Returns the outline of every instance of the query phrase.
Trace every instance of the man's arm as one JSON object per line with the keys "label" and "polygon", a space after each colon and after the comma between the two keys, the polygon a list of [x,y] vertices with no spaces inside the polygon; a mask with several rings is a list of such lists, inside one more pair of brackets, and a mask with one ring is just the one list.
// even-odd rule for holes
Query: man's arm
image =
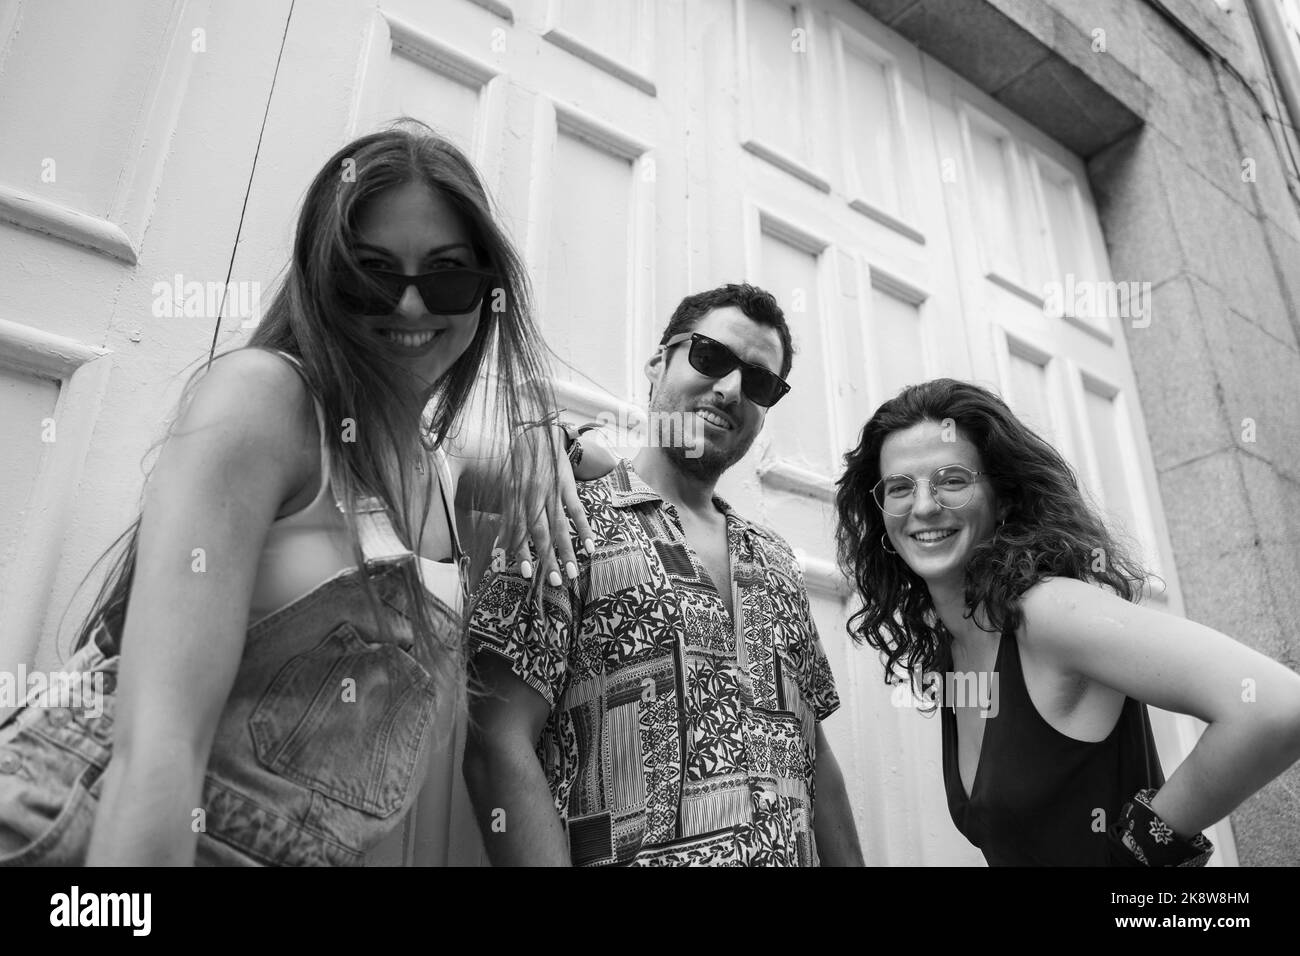
{"label": "man's arm", "polygon": [[816,731],[816,749],[814,829],[818,855],[823,866],[865,866],[855,823],[841,771],[819,721]]}
{"label": "man's arm", "polygon": [[509,664],[492,652],[482,652],[475,659],[475,670],[483,691],[471,702],[469,728],[463,765],[464,775],[486,849],[494,866],[569,866],[570,861],[567,837],[542,768],[535,753],[536,743],[550,715],[550,706],[543,697],[513,674]]}
{"label": "man's arm", "polygon": [[815,789],[814,830],[817,852],[822,864],[828,866],[865,866],[842,774],[822,728],[822,721],[830,716],[840,705],[831,668],[821,643],[809,600],[803,569],[787,545],[781,540],[790,561],[790,568],[795,579],[797,604],[806,628],[807,644],[803,656],[808,668],[808,695],[816,719],[814,783]]}
{"label": "man's arm", "polygon": [[[462,768],[485,846],[494,865],[570,865],[567,834],[556,809],[545,769],[537,755],[537,745],[568,684],[569,658],[575,642],[574,621],[582,606],[578,590],[524,579],[515,565],[486,575],[470,602],[466,626],[475,687],[470,696],[468,733]],[[578,560],[584,568],[589,557],[584,548]]]}

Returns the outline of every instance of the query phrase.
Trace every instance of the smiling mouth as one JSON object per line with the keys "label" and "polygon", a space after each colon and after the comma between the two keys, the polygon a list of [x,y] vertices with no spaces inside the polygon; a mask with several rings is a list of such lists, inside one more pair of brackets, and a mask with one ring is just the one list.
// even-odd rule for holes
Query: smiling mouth
{"label": "smiling mouth", "polygon": [[407,332],[396,330],[384,329],[379,330],[379,334],[388,341],[406,348],[418,348],[428,344],[445,330],[432,330],[417,332]]}
{"label": "smiling mouth", "polygon": [[919,542],[928,544],[939,542],[953,536],[957,533],[957,529],[941,529],[937,530],[926,530],[913,533],[908,536]]}
{"label": "smiling mouth", "polygon": [[700,408],[696,410],[697,416],[716,427],[727,430],[733,430],[735,426],[732,422],[721,414],[711,409]]}

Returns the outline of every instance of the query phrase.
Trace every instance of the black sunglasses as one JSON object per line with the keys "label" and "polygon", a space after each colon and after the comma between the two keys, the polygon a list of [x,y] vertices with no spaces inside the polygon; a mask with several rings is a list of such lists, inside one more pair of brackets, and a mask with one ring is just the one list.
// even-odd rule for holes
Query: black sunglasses
{"label": "black sunglasses", "polygon": [[769,369],[743,361],[727,346],[700,333],[694,332],[685,332],[674,336],[660,345],[665,351],[689,339],[691,344],[688,356],[690,363],[695,370],[710,378],[722,378],[739,366],[742,371],[742,391],[749,400],[762,407],[771,407],[790,391],[791,386]]}
{"label": "black sunglasses", "polygon": [[477,309],[496,275],[492,272],[467,268],[450,268],[414,275],[408,275],[385,270],[365,269],[360,276],[345,275],[340,283],[339,291],[344,303],[350,310],[363,315],[387,315],[395,311],[408,286],[414,284],[428,312],[435,315],[452,315],[469,313]]}

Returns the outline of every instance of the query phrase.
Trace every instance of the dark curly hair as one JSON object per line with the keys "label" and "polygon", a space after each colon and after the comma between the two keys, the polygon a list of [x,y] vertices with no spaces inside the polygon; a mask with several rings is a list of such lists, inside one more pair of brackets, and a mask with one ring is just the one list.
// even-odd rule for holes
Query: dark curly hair
{"label": "dark curly hair", "polygon": [[864,604],[846,623],[850,637],[881,652],[887,684],[898,684],[908,677],[919,697],[924,675],[942,668],[951,638],[934,608],[926,585],[901,558],[882,549],[885,521],[871,494],[880,477],[880,451],[887,436],[922,422],[953,423],[978,450],[1006,520],[973,551],[964,574],[965,611],[982,629],[999,634],[1017,628],[1022,618],[1020,599],[1029,588],[1047,576],[1065,577],[1106,585],[1125,600],[1137,601],[1149,576],[1104,524],[1083,496],[1073,470],[1055,449],[1020,421],[1000,398],[982,387],[951,379],[938,379],[904,388],[896,397],[882,404],[862,430],[857,448],[845,456],[845,471],[837,483],[837,549],[840,568],[855,584]]}

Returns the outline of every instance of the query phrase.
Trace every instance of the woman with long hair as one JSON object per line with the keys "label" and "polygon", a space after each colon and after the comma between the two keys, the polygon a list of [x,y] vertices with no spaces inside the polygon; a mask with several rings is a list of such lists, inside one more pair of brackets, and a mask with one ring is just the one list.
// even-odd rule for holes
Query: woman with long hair
{"label": "woman with long hair", "polygon": [[[837,485],[838,555],[863,602],[847,624],[851,638],[881,651],[887,683],[910,682],[913,692],[941,706],[943,770],[949,808],[957,828],[995,865],[1198,865],[1208,860],[1213,848],[1201,833],[1300,757],[1300,675],[1208,627],[1138,605],[1147,575],[1086,502],[1069,464],[994,395],[976,385],[941,379],[905,388],[869,419]],[[1148,721],[1147,705],[1198,717],[1209,724],[1196,746],[1167,782],[1163,777]]]}
{"label": "woman with long hair", "polygon": [[523,265],[493,215],[478,175],[462,152],[421,124],[407,121],[348,143],[324,164],[306,192],[287,276],[247,346],[224,354],[190,384],[145,489],[142,511],[79,633],[71,668],[97,676],[108,694],[101,713],[27,707],[0,728],[0,756],[22,771],[0,776],[0,863],[359,864],[412,805],[441,701],[464,690],[459,607],[468,560],[457,534],[454,509],[507,512],[503,537],[517,558],[536,545],[539,582],[573,562],[568,534],[549,534],[568,525],[557,486],[579,529],[586,527],[567,462],[535,424],[554,406]]}

